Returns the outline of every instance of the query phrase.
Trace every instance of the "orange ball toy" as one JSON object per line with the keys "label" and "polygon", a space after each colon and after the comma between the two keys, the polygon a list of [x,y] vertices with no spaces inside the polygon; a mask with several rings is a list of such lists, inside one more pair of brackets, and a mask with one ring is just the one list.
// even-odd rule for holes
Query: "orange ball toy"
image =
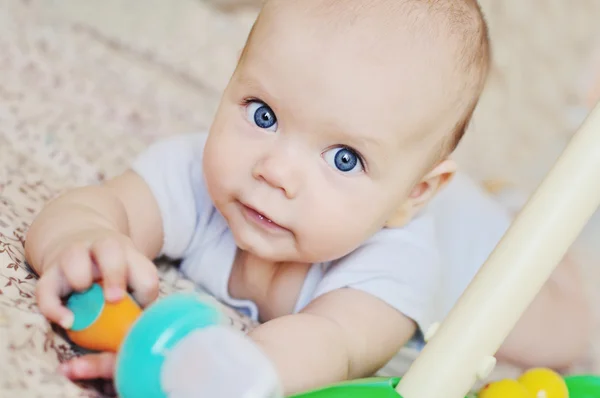
{"label": "orange ball toy", "polygon": [[101,283],[96,283],[83,293],[72,295],[67,301],[66,306],[74,313],[74,324],[66,333],[73,342],[83,348],[96,351],[116,353],[130,328],[142,313],[141,307],[128,295],[117,303],[110,303],[105,300]]}

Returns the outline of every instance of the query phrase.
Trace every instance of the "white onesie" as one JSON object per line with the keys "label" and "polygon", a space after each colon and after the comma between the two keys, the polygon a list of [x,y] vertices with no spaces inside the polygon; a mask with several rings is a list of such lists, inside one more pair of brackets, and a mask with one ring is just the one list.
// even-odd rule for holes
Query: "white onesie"
{"label": "white onesie", "polygon": [[[362,290],[381,299],[416,322],[422,333],[434,322],[442,321],[504,233],[510,222],[509,213],[466,176],[459,173],[420,215],[403,228],[382,229],[352,253],[333,262],[313,264],[306,278],[294,311],[298,312],[313,299],[332,290],[347,287]],[[181,270],[191,279],[222,301],[258,320],[257,306],[250,301],[233,299],[228,292],[228,281],[236,250],[236,244],[225,220],[215,208],[207,192],[202,172],[202,159],[206,133],[197,133],[177,136],[153,144],[135,160],[133,168],[149,185],[159,204],[164,227],[164,243],[161,254],[174,259],[181,259]]]}

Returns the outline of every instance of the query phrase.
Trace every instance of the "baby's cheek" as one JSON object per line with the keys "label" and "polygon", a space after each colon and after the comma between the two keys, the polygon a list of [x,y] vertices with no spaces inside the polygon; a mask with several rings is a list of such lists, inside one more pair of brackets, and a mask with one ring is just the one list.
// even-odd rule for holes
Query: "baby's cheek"
{"label": "baby's cheek", "polygon": [[342,218],[327,218],[317,221],[311,222],[309,219],[304,226],[303,233],[297,235],[298,240],[303,252],[312,257],[308,262],[319,262],[335,260],[351,252],[361,245],[367,237],[362,228],[352,227],[347,218],[352,217],[351,213]]}
{"label": "baby's cheek", "polygon": [[235,146],[228,144],[228,140],[224,137],[216,137],[208,141],[205,150],[203,164],[204,172],[207,183],[213,187],[222,187],[230,183],[235,176],[236,170],[239,170],[239,157],[236,151]]}

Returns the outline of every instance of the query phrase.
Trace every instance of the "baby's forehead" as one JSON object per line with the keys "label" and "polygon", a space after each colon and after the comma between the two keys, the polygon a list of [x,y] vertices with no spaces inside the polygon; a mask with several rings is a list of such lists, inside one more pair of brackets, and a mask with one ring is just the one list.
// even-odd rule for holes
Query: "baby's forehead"
{"label": "baby's forehead", "polygon": [[432,20],[429,13],[422,12],[423,7],[414,7],[414,3],[419,5],[422,1],[396,0],[346,0],[267,0],[258,18],[255,26],[256,30],[273,32],[299,30],[304,34],[299,37],[309,38],[313,34],[319,35],[324,39],[338,38],[342,36],[348,37],[348,41],[353,40],[358,44],[366,42],[374,44],[381,42],[389,44],[405,35],[411,35],[414,41],[420,41],[427,37],[444,38],[439,33],[441,25],[434,23],[423,23],[424,20]]}
{"label": "baby's forehead", "polygon": [[[275,107],[294,105],[296,118],[301,107],[303,116],[312,115],[313,119],[321,113],[323,118],[337,119],[336,124],[345,124],[346,130],[394,131],[394,139],[410,141],[422,137],[422,131],[435,128],[434,124],[444,121],[440,115],[447,107],[455,70],[451,59],[455,55],[447,43],[427,34],[418,35],[403,26],[397,17],[393,27],[381,12],[371,10],[368,17],[353,21],[347,17],[340,19],[339,15],[327,14],[327,10],[313,10],[289,5],[300,2],[285,0],[287,5],[269,8],[258,22],[252,35],[241,70],[249,80],[259,80],[268,93],[280,101]],[[301,0],[309,4],[315,0]]]}
{"label": "baby's forehead", "polygon": [[451,86],[465,76],[460,65],[461,52],[456,37],[449,34],[440,26],[434,13],[423,11],[423,6],[414,8],[414,4],[430,3],[428,1],[408,0],[287,0],[268,0],[251,34],[246,52],[258,51],[262,57],[267,56],[269,61],[274,63],[286,58],[300,58],[304,67],[318,66],[332,68],[334,74],[349,69],[357,69],[354,73],[357,80],[369,78],[376,87],[376,80],[383,80],[387,92],[397,86],[395,80],[404,80],[408,73],[414,79],[422,77],[427,80],[421,82],[423,91],[427,85],[440,89],[441,85]]}
{"label": "baby's forehead", "polygon": [[266,0],[257,20],[257,25],[268,25],[272,27],[301,27],[307,32],[312,30],[320,32],[328,30],[330,34],[337,33],[353,35],[357,33],[365,34],[367,30],[371,35],[362,37],[366,40],[371,39],[393,38],[400,34],[412,35],[413,40],[434,39],[438,40],[453,37],[461,40],[467,34],[470,26],[479,24],[470,4],[477,0],[324,0]]}

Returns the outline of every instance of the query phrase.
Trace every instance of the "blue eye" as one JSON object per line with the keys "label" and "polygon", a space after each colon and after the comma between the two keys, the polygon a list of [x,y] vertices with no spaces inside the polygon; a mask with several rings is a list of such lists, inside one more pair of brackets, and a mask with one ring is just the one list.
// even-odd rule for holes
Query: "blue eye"
{"label": "blue eye", "polygon": [[272,131],[277,131],[277,119],[274,113],[270,107],[264,103],[256,100],[249,102],[247,106],[247,116],[250,121],[260,128]]}
{"label": "blue eye", "polygon": [[344,173],[359,172],[363,171],[363,165],[359,155],[355,151],[350,148],[344,147],[339,147],[328,150],[324,154],[324,159],[329,165]]}

